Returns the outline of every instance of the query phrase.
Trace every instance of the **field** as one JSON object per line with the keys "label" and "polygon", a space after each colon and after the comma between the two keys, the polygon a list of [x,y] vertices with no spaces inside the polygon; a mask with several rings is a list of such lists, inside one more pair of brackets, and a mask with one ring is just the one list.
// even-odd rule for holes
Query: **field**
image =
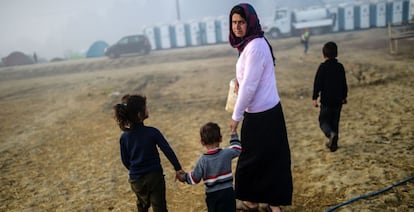
{"label": "field", "polygon": [[[231,114],[224,110],[230,80],[234,77],[237,52],[227,44],[191,48],[157,51],[146,56],[124,57],[114,60],[104,58],[77,60],[0,69],[0,202],[0,211],[135,211],[135,196],[129,187],[127,170],[121,165],[118,139],[121,132],[113,119],[112,105],[118,103],[122,95],[128,93],[140,93],[147,96],[150,116],[145,123],[161,130],[175,151],[185,171],[190,171],[199,156],[204,150],[199,142],[199,127],[209,121],[217,122],[221,127],[225,141],[229,133]],[[373,29],[354,33],[341,33],[311,37],[309,55],[304,55],[298,37],[271,41],[277,61],[276,68],[277,81],[286,120],[291,151],[294,183],[293,205],[282,209],[286,211],[322,211],[353,198],[383,189],[414,175],[414,40],[401,40],[399,54],[389,55],[387,29]],[[325,140],[318,126],[318,110],[312,107],[311,98],[314,75],[318,66],[322,61],[321,48],[324,43],[331,40],[337,42],[339,49],[339,60],[346,67],[349,90],[348,104],[343,107],[340,127],[339,150],[333,154],[324,146]],[[414,211],[414,181],[409,181],[370,198],[362,199],[341,207],[336,211]],[[204,185],[189,186],[174,181],[174,169],[161,153],[167,184],[167,198],[169,210],[173,212],[192,211],[206,211],[204,196]]]}

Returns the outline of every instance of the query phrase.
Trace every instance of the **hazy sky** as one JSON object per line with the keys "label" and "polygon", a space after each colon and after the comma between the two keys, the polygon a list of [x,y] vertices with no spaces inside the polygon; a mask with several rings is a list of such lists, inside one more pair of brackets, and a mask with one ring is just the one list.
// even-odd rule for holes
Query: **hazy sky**
{"label": "hazy sky", "polygon": [[[49,59],[56,57],[63,57],[66,51],[85,52],[94,41],[102,40],[112,45],[124,35],[142,33],[143,26],[165,23],[172,23],[177,20],[176,0],[0,0],[0,25],[1,29],[0,50],[0,57],[5,57],[14,51],[20,51],[29,54],[37,53],[38,57]],[[248,1],[232,0],[211,0],[207,1],[195,0],[179,0],[181,20],[200,20],[205,17],[212,16],[227,15],[232,6],[240,2],[250,2],[258,12],[260,18],[271,16],[276,5],[287,1],[281,0],[252,0]],[[292,0],[288,2],[300,4],[305,2],[319,4],[321,0]]]}

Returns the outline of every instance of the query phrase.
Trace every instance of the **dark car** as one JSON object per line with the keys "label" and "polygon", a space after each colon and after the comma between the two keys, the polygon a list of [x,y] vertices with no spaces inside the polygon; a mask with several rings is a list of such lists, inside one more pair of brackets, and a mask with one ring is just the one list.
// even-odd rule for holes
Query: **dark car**
{"label": "dark car", "polygon": [[109,47],[105,50],[105,55],[111,58],[117,58],[122,55],[139,53],[140,54],[147,54],[149,53],[151,49],[151,45],[148,39],[145,35],[129,35],[131,36],[126,36],[122,38],[115,44]]}

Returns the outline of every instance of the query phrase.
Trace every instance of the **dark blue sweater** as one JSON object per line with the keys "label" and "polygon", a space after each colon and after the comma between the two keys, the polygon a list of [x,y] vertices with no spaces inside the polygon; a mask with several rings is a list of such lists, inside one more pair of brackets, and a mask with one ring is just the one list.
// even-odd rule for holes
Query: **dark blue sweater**
{"label": "dark blue sweater", "polygon": [[174,167],[175,171],[181,170],[181,166],[174,152],[164,137],[159,130],[153,127],[146,126],[142,123],[132,128],[131,130],[123,132],[120,138],[120,146],[121,158],[124,165],[129,171],[129,175],[131,180],[137,179],[141,176],[148,173],[157,172],[163,173],[163,171],[157,146],[159,147]]}

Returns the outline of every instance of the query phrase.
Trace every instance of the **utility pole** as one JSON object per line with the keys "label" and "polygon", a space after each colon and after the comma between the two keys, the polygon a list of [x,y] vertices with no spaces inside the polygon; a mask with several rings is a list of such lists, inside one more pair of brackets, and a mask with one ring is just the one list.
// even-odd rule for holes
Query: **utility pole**
{"label": "utility pole", "polygon": [[180,21],[181,17],[180,18],[180,13],[179,0],[176,0],[176,4],[177,16],[177,21]]}

